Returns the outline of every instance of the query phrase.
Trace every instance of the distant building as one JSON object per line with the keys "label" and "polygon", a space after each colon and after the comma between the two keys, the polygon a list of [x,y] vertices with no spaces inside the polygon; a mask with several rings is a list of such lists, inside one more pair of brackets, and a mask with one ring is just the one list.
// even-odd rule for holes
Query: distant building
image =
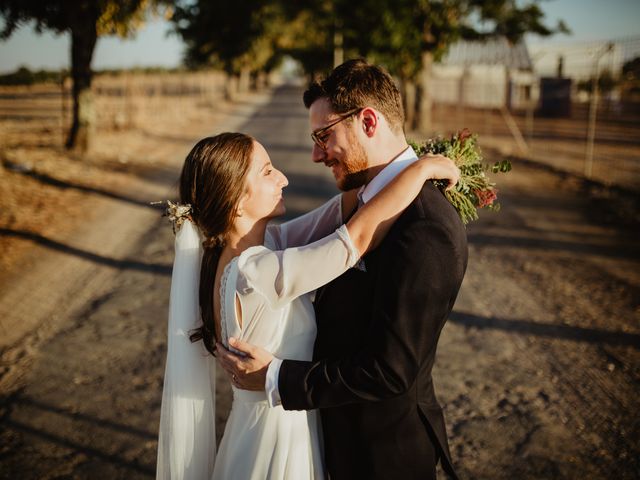
{"label": "distant building", "polygon": [[524,40],[512,45],[505,37],[480,41],[459,41],[451,47],[440,63],[434,64],[432,78],[432,93],[435,102],[458,104],[480,108],[494,108],[523,109],[530,105],[537,96],[537,78],[533,71],[533,64]]}
{"label": "distant building", "polygon": [[[560,42],[556,43],[542,42],[531,47],[532,55],[535,60],[535,70],[541,76],[549,77],[553,75],[558,63],[563,63],[563,77],[573,80],[572,93],[572,101],[577,102],[587,102],[589,98],[589,91],[583,87],[595,77],[608,76],[614,80],[620,80],[622,73],[622,68],[625,63],[640,56],[640,36],[625,38],[585,42]],[[619,100],[621,92],[616,88],[610,91],[600,93],[609,100]]]}

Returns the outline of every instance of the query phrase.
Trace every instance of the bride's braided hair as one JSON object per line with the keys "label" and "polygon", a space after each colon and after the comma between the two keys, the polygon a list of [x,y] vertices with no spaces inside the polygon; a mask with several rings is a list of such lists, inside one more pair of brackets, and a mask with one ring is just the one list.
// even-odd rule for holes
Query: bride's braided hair
{"label": "bride's braided hair", "polygon": [[213,303],[215,277],[220,256],[225,243],[225,238],[233,224],[238,204],[242,195],[253,149],[253,137],[240,133],[222,133],[213,137],[204,138],[198,142],[187,156],[180,177],[180,203],[190,204],[192,208],[191,217],[205,238],[203,245],[204,249],[200,274],[199,301],[203,325],[191,332],[190,338],[192,342],[203,340],[205,348],[213,354],[217,337],[214,318]]}

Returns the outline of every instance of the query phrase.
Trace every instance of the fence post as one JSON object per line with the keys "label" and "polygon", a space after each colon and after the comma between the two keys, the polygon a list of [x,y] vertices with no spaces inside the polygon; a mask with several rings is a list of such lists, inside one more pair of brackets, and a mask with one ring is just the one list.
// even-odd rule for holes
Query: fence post
{"label": "fence post", "polygon": [[530,149],[533,143],[534,129],[534,106],[531,100],[528,100],[526,110],[526,123],[527,141]]}
{"label": "fence post", "polygon": [[467,76],[468,74],[468,68],[465,63],[463,67],[458,83],[458,94],[456,114],[456,118],[458,126],[457,128],[460,129],[464,127],[465,120],[466,98],[465,93]]}
{"label": "fence post", "polygon": [[65,85],[65,73],[61,68],[60,75],[60,83],[61,105],[61,131],[62,145],[65,145],[66,139],[66,129],[67,107]]}
{"label": "fence post", "polygon": [[600,59],[607,53],[613,50],[613,43],[608,43],[596,56],[594,64],[594,69],[590,99],[587,141],[585,158],[584,173],[585,177],[589,179],[592,175],[596,122],[598,96],[599,92],[598,77],[598,67]]}

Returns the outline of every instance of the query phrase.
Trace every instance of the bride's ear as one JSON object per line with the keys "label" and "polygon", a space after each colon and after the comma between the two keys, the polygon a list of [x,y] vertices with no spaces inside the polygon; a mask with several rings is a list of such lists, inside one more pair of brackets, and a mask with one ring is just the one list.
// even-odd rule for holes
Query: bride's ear
{"label": "bride's ear", "polygon": [[241,205],[239,204],[237,208],[236,207],[235,217],[242,217],[244,213],[244,211]]}
{"label": "bride's ear", "polygon": [[241,197],[236,207],[235,213],[234,217],[242,217],[244,213],[244,208],[245,204],[249,197],[249,192],[245,192]]}

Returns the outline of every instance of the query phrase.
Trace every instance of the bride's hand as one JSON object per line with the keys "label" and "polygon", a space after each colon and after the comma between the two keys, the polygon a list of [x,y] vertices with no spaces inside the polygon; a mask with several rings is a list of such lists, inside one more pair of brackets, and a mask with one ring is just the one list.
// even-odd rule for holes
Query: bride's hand
{"label": "bride's hand", "polygon": [[455,187],[460,178],[460,171],[453,161],[443,155],[435,154],[425,154],[419,158],[419,162],[426,167],[427,175],[427,179],[440,180],[446,180],[448,183],[446,190],[449,190]]}

